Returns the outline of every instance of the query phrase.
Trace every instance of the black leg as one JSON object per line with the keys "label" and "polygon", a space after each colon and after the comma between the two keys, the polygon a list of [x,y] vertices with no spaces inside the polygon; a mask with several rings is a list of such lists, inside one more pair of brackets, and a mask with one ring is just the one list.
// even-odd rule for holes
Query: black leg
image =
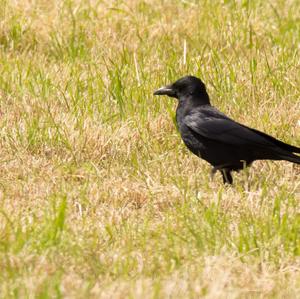
{"label": "black leg", "polygon": [[226,169],[222,169],[221,171],[223,179],[223,183],[226,184],[226,183],[228,184],[232,184],[233,182],[233,178],[232,178],[230,170]]}

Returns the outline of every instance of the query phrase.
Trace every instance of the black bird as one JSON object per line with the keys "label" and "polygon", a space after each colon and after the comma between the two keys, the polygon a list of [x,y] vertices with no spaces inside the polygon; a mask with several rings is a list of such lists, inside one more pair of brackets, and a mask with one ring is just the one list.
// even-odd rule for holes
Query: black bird
{"label": "black bird", "polygon": [[176,112],[176,119],[179,131],[185,144],[191,152],[210,163],[213,167],[211,173],[212,178],[218,169],[223,177],[223,182],[231,184],[233,181],[231,171],[238,171],[250,165],[254,160],[286,160],[295,163],[300,164],[300,157],[293,153],[300,153],[300,148],[285,143],[255,129],[250,128],[236,122],[225,115],[212,106],[204,84],[201,80],[193,76],[187,76],[180,79],[174,83],[160,88],[154,92],[154,95],[166,95],[178,99],[178,104]]}

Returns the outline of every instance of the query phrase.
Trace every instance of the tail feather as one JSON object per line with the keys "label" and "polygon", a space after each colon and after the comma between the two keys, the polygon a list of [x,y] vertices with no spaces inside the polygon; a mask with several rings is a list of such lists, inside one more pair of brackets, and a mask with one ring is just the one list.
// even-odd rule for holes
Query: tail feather
{"label": "tail feather", "polygon": [[283,155],[280,157],[284,160],[298,164],[300,164],[300,157],[291,153],[288,155]]}
{"label": "tail feather", "polygon": [[275,145],[283,150],[288,151],[294,153],[300,153],[300,148],[297,147],[283,142],[269,135],[255,129],[253,129],[251,128],[252,131],[265,138],[269,141],[273,143]]}

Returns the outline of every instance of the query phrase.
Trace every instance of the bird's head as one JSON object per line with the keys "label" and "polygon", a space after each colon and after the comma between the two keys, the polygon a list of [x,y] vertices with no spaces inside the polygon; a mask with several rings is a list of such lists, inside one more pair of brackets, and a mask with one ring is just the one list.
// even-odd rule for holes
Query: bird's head
{"label": "bird's head", "polygon": [[181,78],[175,82],[169,85],[164,86],[158,89],[154,93],[154,95],[166,95],[178,99],[181,103],[190,99],[194,102],[200,105],[209,104],[209,97],[206,91],[205,85],[199,78],[192,76],[186,76]]}

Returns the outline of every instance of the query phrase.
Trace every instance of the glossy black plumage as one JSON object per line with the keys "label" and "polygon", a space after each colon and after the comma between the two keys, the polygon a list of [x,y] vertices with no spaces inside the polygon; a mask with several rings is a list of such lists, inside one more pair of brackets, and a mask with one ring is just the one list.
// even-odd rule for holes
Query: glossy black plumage
{"label": "glossy black plumage", "polygon": [[205,160],[213,166],[212,175],[218,170],[222,173],[224,183],[233,183],[231,171],[238,171],[246,166],[250,166],[253,161],[258,160],[286,160],[295,163],[300,164],[300,157],[293,153],[300,153],[300,148],[290,145],[278,140],[273,137],[261,132],[238,123],[226,116],[211,105],[204,83],[198,78],[191,76],[187,76],[180,79],[174,83],[163,87],[155,91],[153,95],[167,95],[178,99],[178,104],[176,112],[176,119],[181,136],[184,142],[191,152]]}

